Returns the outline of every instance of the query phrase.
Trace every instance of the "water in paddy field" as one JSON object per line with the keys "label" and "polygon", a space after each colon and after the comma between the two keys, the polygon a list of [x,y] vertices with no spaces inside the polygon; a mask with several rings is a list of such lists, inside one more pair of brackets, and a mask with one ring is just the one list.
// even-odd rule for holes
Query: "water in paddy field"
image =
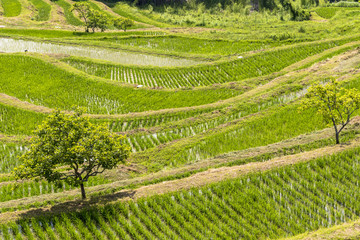
{"label": "water in paddy field", "polygon": [[31,41],[10,39],[8,38],[0,38],[0,52],[5,52],[9,53],[14,52],[25,52],[26,50],[29,52],[43,53],[60,54],[65,54],[73,56],[84,57],[103,60],[109,61],[122,64],[147,65],[152,66],[187,66],[202,63],[201,61],[197,61],[185,59],[180,59],[165,57],[156,56],[137,53],[132,53],[128,52],[97,48],[93,47],[64,45],[49,43]]}

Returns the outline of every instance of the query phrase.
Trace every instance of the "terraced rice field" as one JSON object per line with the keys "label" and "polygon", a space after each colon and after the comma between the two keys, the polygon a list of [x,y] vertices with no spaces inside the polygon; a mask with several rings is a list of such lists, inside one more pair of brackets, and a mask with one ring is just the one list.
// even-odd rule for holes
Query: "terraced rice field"
{"label": "terraced rice field", "polygon": [[[85,33],[83,20],[71,8],[74,0],[0,0],[0,240],[27,239],[331,239],[358,239],[360,235],[357,226],[360,210],[358,189],[360,177],[359,109],[341,135],[341,145],[335,144],[334,131],[314,109],[299,112],[302,99],[313,83],[327,84],[330,77],[337,79],[344,88],[360,90],[360,38],[357,25],[360,8],[339,6],[353,3],[322,3],[306,7],[299,1],[293,2],[313,14],[308,21],[293,21],[285,8],[256,12],[235,3],[211,6],[188,2],[183,7],[148,5],[87,0],[91,9],[104,13],[111,21],[120,16],[134,20],[134,25],[127,31],[118,30],[111,26],[105,32]],[[57,184],[39,178],[18,181],[12,172],[23,163],[20,156],[29,150],[34,131],[56,108],[69,114],[75,107],[85,107],[85,115],[95,125],[103,124],[116,134],[126,135],[125,141],[132,151],[126,163],[89,179],[85,186],[88,198],[80,201],[80,189],[68,182]],[[65,171],[68,166],[61,166],[58,171]]]}

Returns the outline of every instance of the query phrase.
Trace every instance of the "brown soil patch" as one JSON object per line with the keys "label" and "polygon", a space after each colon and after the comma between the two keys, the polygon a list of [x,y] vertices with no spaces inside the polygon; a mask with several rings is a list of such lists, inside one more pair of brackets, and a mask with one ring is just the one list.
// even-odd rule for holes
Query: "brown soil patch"
{"label": "brown soil patch", "polygon": [[285,238],[281,240],[338,240],[356,240],[360,239],[360,219],[357,220],[352,222],[334,226],[334,227],[320,229],[316,231],[308,233],[303,234],[289,238]]}

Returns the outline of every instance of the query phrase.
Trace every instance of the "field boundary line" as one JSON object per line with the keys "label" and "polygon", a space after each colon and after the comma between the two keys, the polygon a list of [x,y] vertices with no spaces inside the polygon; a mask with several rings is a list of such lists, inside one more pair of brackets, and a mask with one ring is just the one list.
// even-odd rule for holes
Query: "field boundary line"
{"label": "field boundary line", "polygon": [[350,222],[346,222],[342,224],[336,225],[332,227],[328,228],[323,228],[310,232],[305,233],[291,237],[287,238],[281,238],[278,240],[341,240],[360,239],[360,219],[358,219]]}

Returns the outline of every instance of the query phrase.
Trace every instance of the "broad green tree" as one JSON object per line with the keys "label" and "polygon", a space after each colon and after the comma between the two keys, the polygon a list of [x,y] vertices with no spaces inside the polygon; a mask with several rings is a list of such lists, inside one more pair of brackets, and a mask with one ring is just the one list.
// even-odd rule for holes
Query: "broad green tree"
{"label": "broad green tree", "polygon": [[44,120],[44,122],[34,131],[35,135],[31,140],[31,148],[20,159],[24,163],[14,170],[13,174],[19,179],[45,179],[50,182],[60,183],[64,181],[74,186],[80,186],[81,189],[82,199],[86,198],[84,183],[88,181],[90,177],[102,173],[106,170],[115,168],[119,163],[124,163],[130,152],[129,146],[125,144],[125,136],[110,133],[109,129],[103,125],[95,125],[90,122],[89,118],[82,116],[82,109],[77,109],[74,114],[65,114],[59,111],[54,112]]}
{"label": "broad green tree", "polygon": [[332,78],[330,81],[324,84],[318,84],[314,85],[309,88],[304,100],[302,101],[302,105],[299,109],[305,109],[312,108],[316,109],[317,113],[322,116],[325,122],[330,124],[334,127],[336,140],[336,144],[340,144],[339,136],[341,132],[347,125],[350,121],[352,116],[360,107],[360,91],[356,89],[347,89],[340,87],[339,82]]}
{"label": "broad green tree", "polygon": [[71,8],[71,11],[76,11],[81,19],[84,21],[85,25],[85,32],[89,32],[89,22],[88,24],[89,13],[91,9],[89,3],[85,2],[77,2],[73,4]]}
{"label": "broad green tree", "polygon": [[109,19],[105,14],[100,12],[100,11],[90,9],[88,13],[88,28],[91,28],[94,33],[95,31],[95,29],[98,28],[103,32],[107,29],[110,24],[110,20]]}
{"label": "broad green tree", "polygon": [[129,28],[134,25],[134,21],[130,19],[126,18],[118,18],[114,20],[114,25],[117,29],[121,29],[125,31]]}

